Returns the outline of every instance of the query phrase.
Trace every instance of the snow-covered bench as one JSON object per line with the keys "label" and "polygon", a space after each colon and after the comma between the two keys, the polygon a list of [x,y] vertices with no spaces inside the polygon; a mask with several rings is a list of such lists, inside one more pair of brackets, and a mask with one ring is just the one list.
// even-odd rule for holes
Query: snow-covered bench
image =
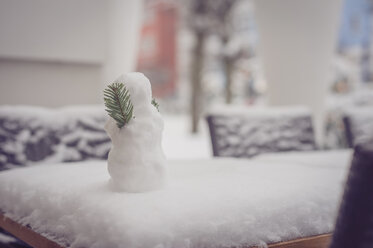
{"label": "snow-covered bench", "polygon": [[212,143],[213,153],[214,156],[232,157],[251,157],[263,153],[293,151],[316,150],[311,114],[309,110],[303,107],[277,107],[267,108],[231,107],[223,106],[210,111],[207,118]]}
{"label": "snow-covered bench", "polygon": [[103,128],[105,122],[107,117],[102,107],[94,106],[76,107],[78,106],[55,109],[50,109],[38,107],[24,106],[0,106],[0,170],[37,163],[49,162],[65,162],[80,161],[90,159],[106,159],[111,144],[109,138]]}
{"label": "snow-covered bench", "polygon": [[349,147],[353,147],[359,144],[365,143],[369,141],[373,142],[373,106],[368,106],[364,107],[356,107],[347,109],[344,114],[343,121],[344,123],[346,136]]}
{"label": "snow-covered bench", "polygon": [[[296,246],[294,242],[319,242],[319,246],[309,247],[327,247],[328,233],[332,232],[343,186],[351,155],[349,150],[343,151],[316,151],[270,154],[261,155],[251,159],[231,159],[225,158],[168,162],[169,174],[168,185],[162,190],[145,193],[125,193],[113,192],[108,186],[109,177],[107,173],[105,161],[94,161],[37,165],[29,167],[4,171],[0,173],[0,208],[6,218],[0,218],[0,227],[13,226],[21,236],[31,231],[38,242],[45,242],[45,236],[54,246],[73,247],[244,247],[259,245],[281,243],[269,247],[305,247],[305,243],[300,243]],[[289,243],[281,242],[298,239]]]}

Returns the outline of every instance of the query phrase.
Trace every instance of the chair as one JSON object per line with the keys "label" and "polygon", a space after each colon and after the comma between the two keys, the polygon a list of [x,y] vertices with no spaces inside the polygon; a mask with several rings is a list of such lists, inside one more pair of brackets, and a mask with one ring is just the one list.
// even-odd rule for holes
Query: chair
{"label": "chair", "polygon": [[373,106],[366,106],[368,107],[350,108],[344,113],[343,120],[347,142],[349,147],[352,148],[356,145],[367,142],[367,140],[373,139]]}
{"label": "chair", "polygon": [[206,117],[210,132],[213,154],[214,156],[233,157],[251,157],[262,153],[292,151],[300,151],[315,150],[316,148],[311,117],[310,113],[306,108],[299,107],[255,109],[246,108],[242,109],[234,108],[223,108],[209,113]]}
{"label": "chair", "polygon": [[364,248],[373,247],[373,174],[373,142],[356,146],[342,201],[339,212],[330,248]]}

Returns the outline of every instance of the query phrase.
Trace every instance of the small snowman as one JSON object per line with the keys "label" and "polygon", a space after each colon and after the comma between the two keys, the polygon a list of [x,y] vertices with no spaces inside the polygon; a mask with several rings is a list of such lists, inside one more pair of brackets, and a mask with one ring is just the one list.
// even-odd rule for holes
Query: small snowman
{"label": "small snowman", "polygon": [[165,165],[165,157],[161,145],[162,134],[164,125],[163,120],[158,110],[158,105],[152,97],[151,86],[149,80],[141,73],[134,72],[122,75],[104,90],[104,97],[106,110],[111,116],[104,127],[112,142],[112,146],[108,156],[108,171],[111,177],[110,183],[114,190],[128,192],[145,192],[159,189],[164,185],[166,172]]}

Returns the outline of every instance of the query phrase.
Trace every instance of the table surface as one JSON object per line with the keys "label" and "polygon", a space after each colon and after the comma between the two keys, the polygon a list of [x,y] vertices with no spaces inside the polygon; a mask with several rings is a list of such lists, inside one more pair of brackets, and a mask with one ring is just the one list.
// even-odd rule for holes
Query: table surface
{"label": "table surface", "polygon": [[21,224],[28,225],[37,232],[65,246],[78,247],[156,247],[188,247],[228,245],[272,243],[331,232],[351,155],[351,150],[323,152],[302,152],[283,154],[268,154],[252,159],[219,159],[168,161],[168,183],[163,190],[144,193],[127,193],[113,192],[108,186],[109,176],[106,170],[106,163],[102,161],[92,161],[79,163],[39,165],[26,168],[7,171],[0,173],[0,207],[8,217]]}

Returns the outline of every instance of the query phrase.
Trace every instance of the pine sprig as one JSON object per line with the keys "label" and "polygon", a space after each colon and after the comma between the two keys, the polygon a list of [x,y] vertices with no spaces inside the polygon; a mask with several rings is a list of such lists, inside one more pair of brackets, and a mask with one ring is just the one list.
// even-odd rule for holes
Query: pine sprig
{"label": "pine sprig", "polygon": [[116,121],[118,128],[121,128],[129,122],[133,117],[133,105],[130,99],[130,93],[126,88],[123,83],[113,83],[107,87],[104,91],[104,99],[106,110],[111,117]]}
{"label": "pine sprig", "polygon": [[159,103],[153,98],[151,102],[151,103],[157,110],[159,113]]}

